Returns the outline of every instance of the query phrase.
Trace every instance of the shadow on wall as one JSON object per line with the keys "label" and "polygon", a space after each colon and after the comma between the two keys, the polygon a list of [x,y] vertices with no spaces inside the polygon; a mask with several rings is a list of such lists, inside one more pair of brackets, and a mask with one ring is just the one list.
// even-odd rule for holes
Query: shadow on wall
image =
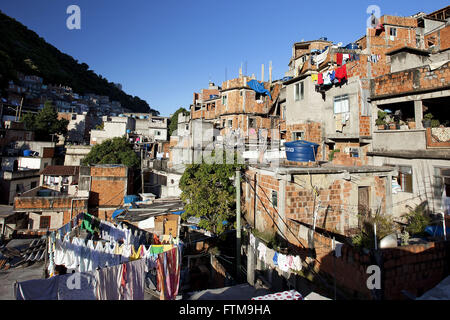
{"label": "shadow on wall", "polygon": [[[333,251],[323,255],[316,249],[317,261],[311,262],[311,266],[333,286],[335,281],[338,290],[342,290],[347,299],[396,300],[404,300],[408,298],[401,291],[406,290],[418,297],[435,286],[450,274],[450,241],[439,241],[387,249],[375,250],[365,253],[348,245],[343,245],[340,257],[336,257]],[[369,290],[367,283],[369,277],[373,275],[373,271],[368,273],[368,266],[376,265],[380,267],[380,290]],[[303,271],[305,277],[314,280],[315,276],[309,267]],[[368,282],[373,283],[373,278]]]}

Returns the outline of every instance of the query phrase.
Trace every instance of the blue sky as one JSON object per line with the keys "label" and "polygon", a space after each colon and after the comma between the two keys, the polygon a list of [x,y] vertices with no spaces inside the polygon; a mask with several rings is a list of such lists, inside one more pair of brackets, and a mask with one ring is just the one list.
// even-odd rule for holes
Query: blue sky
{"label": "blue sky", "polygon": [[[206,87],[210,80],[220,85],[225,79],[225,68],[229,79],[237,76],[241,63],[247,62],[247,74],[255,74],[260,80],[261,64],[265,64],[265,78],[268,79],[268,63],[272,61],[274,79],[283,78],[291,53],[292,44],[296,41],[317,39],[323,36],[336,43],[341,42],[346,44],[361,37],[365,32],[368,5],[379,5],[382,14],[400,15],[407,16],[422,11],[428,13],[447,6],[449,1],[434,0],[422,1],[415,0],[375,1],[351,0],[339,1],[263,0],[230,0],[224,1],[208,0],[167,0],[163,1],[143,0],[56,0],[11,0],[0,2],[0,10],[24,24],[60,50],[89,65],[92,70],[111,81],[121,83],[126,93],[139,96],[166,117],[180,107],[188,108],[192,100],[192,93]],[[81,8],[81,30],[70,30],[66,28],[66,8],[73,3]]]}

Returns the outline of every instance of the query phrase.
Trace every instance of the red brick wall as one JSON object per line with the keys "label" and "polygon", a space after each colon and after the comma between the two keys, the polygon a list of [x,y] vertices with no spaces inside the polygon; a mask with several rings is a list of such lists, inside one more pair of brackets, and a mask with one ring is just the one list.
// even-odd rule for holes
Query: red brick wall
{"label": "red brick wall", "polygon": [[[405,289],[418,297],[434,287],[448,275],[450,242],[441,241],[417,245],[412,245],[380,250],[382,256],[381,275],[381,288],[385,300],[404,300],[407,298],[400,292]],[[368,299],[373,299],[371,293],[367,287],[367,279],[369,275],[366,271],[368,266],[376,264],[372,253],[366,254],[351,246],[344,244],[341,251],[342,257],[335,258],[332,249],[332,239],[319,234],[315,232],[314,237],[315,252],[317,261],[314,261],[314,268],[317,272],[328,275],[330,280],[336,276],[336,282],[340,289],[344,290],[350,299],[356,296]],[[298,234],[298,223],[288,222],[293,233],[288,233],[288,240],[294,245],[303,248],[293,234]],[[305,254],[302,259],[306,258]]]}
{"label": "red brick wall", "polygon": [[[70,197],[16,197],[14,201],[14,206],[15,210],[22,210],[25,212],[30,211],[34,211],[38,212],[43,211],[62,211],[64,216],[63,220],[63,224],[69,223],[70,219],[70,214],[72,202]],[[73,202],[73,210],[74,214],[80,213],[86,209],[88,204],[86,200],[77,200]]]}
{"label": "red brick wall", "polygon": [[445,50],[449,48],[450,48],[450,26],[447,26],[444,28],[436,31],[424,36],[425,44],[425,48],[430,48],[429,42],[433,43],[435,45],[435,49],[440,50]]}
{"label": "red brick wall", "polygon": [[392,73],[375,78],[372,83],[372,89],[373,95],[378,96],[406,93],[412,93],[423,90],[434,89],[439,89],[437,88],[448,86],[450,82],[450,63],[448,63],[438,69],[431,71],[428,66]]}
{"label": "red brick wall", "polygon": [[[91,189],[89,201],[90,212],[95,214],[97,208],[100,207],[98,213],[100,218],[104,219],[105,217],[100,215],[105,212],[101,207],[118,207],[122,205],[125,197],[128,193],[127,184],[130,188],[129,184],[128,169],[125,167],[91,167],[91,177],[92,175]],[[105,214],[110,215],[115,210],[108,210]]]}

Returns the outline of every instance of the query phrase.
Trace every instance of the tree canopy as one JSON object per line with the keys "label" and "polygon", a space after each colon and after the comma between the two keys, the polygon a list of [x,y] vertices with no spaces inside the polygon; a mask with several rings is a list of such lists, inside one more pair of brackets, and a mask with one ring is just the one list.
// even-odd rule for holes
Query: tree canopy
{"label": "tree canopy", "polygon": [[188,111],[184,108],[181,107],[173,114],[169,121],[168,132],[170,137],[175,130],[177,130],[178,120],[178,116],[180,113],[185,114],[189,114],[189,111]]}
{"label": "tree canopy", "polygon": [[44,105],[44,108],[35,115],[30,113],[26,113],[21,119],[27,130],[35,131],[35,137],[37,141],[51,141],[55,139],[51,135],[65,135],[68,129],[67,128],[69,121],[65,119],[58,119],[58,114],[50,102],[47,101]]}
{"label": "tree canopy", "polygon": [[236,207],[235,180],[234,178],[236,169],[242,169],[243,165],[231,164],[210,164],[204,163],[188,165],[180,181],[179,187],[182,191],[181,198],[185,204],[185,212],[182,216],[183,220],[192,217],[200,217],[199,227],[215,233],[220,234],[228,229],[232,228],[236,219],[235,213]]}
{"label": "tree canopy", "polygon": [[99,164],[121,164],[125,165],[129,167],[139,167],[140,163],[140,159],[133,149],[133,145],[127,141],[126,137],[117,137],[105,140],[103,143],[93,146],[91,150],[82,161],[82,165]]}

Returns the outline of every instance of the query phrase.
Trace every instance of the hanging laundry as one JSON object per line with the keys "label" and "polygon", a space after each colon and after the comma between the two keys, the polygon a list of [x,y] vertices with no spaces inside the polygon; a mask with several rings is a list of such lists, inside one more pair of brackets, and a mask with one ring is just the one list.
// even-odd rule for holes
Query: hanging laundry
{"label": "hanging laundry", "polygon": [[275,251],[273,258],[273,262],[276,267],[278,264],[278,253]]}
{"label": "hanging laundry", "polygon": [[274,266],[273,258],[274,258],[275,251],[273,249],[267,248],[266,251],[266,260],[265,260],[268,265],[273,268]]}
{"label": "hanging laundry", "polygon": [[82,221],[82,226],[81,228],[88,231],[92,233],[101,231],[100,230],[100,220],[99,220],[95,217],[87,213],[84,213],[83,222]]}
{"label": "hanging laundry", "polygon": [[333,69],[331,72],[330,70],[329,78],[330,76],[330,80],[332,83],[335,79],[335,72]]}
{"label": "hanging laundry", "polygon": [[64,243],[63,247],[65,251],[64,258],[62,262],[62,264],[68,268],[68,267],[72,267],[74,264],[75,259],[75,255],[71,241],[68,235],[67,234],[64,238],[63,245]]}
{"label": "hanging laundry", "polygon": [[323,74],[321,73],[319,73],[318,76],[318,85],[322,85],[324,82],[323,78]]}
{"label": "hanging laundry", "polygon": [[253,248],[257,247],[256,246],[256,239],[252,233],[250,233],[250,246]]}
{"label": "hanging laundry", "polygon": [[293,261],[291,269],[295,271],[301,271],[302,269],[302,264],[300,256],[295,256],[294,258],[293,256]]}
{"label": "hanging laundry", "polygon": [[161,253],[158,256],[157,265],[158,277],[160,285],[160,300],[174,300],[178,294],[180,274],[180,264],[178,250],[177,248],[174,248],[169,251]]}
{"label": "hanging laundry", "polygon": [[97,292],[97,300],[120,300],[121,296],[120,295],[120,286],[121,276],[123,268],[122,265],[119,265],[101,269],[96,272]]}
{"label": "hanging laundry", "polygon": [[318,74],[312,74],[311,77],[312,82],[314,82],[318,81]]}
{"label": "hanging laundry", "polygon": [[136,251],[134,245],[131,245],[131,254],[129,258],[130,261],[133,261],[141,258],[141,252],[140,254],[141,248],[142,247],[138,247],[138,248]]}
{"label": "hanging laundry", "polygon": [[129,244],[123,244],[122,246],[122,250],[121,263],[124,263],[129,261],[132,251],[132,249],[131,249],[133,245]]}
{"label": "hanging laundry", "polygon": [[82,245],[81,244],[82,240],[76,237],[74,237],[71,243],[70,248],[66,248],[67,254],[71,256],[65,264],[66,268],[71,269],[77,269],[79,268],[81,252]]}
{"label": "hanging laundry", "polygon": [[278,257],[278,266],[282,272],[288,272],[289,270],[288,262],[287,257],[287,256],[283,254],[279,254]]}
{"label": "hanging laundry", "polygon": [[318,66],[325,61],[329,51],[329,48],[328,48],[325,50],[320,54],[316,56],[315,61],[316,65]]}
{"label": "hanging laundry", "polygon": [[337,65],[341,66],[343,61],[343,54],[341,53],[337,53],[336,56],[336,61]]}
{"label": "hanging laundry", "polygon": [[92,252],[92,269],[95,270],[100,267],[104,267],[106,263],[105,255],[103,246],[101,242],[102,241],[97,241],[97,245],[96,243],[94,250]]}
{"label": "hanging laundry", "polygon": [[330,75],[330,71],[329,73],[328,71],[324,73],[323,78],[323,84],[326,85],[331,85]]}
{"label": "hanging laundry", "polygon": [[16,300],[58,300],[58,277],[56,276],[51,278],[45,279],[40,279],[32,280],[21,282],[17,282],[14,284],[14,288],[16,295]]}
{"label": "hanging laundry", "polygon": [[58,300],[96,300],[96,293],[97,283],[95,277],[95,273],[82,272],[82,273],[59,275],[58,278]]}
{"label": "hanging laundry", "polygon": [[264,262],[265,264],[266,262],[266,252],[267,248],[263,242],[259,242],[257,250],[258,250],[258,258]]}
{"label": "hanging laundry", "polygon": [[339,82],[342,82],[342,80],[347,79],[347,72],[346,65],[344,65],[336,69],[335,74],[335,78],[338,79]]}

